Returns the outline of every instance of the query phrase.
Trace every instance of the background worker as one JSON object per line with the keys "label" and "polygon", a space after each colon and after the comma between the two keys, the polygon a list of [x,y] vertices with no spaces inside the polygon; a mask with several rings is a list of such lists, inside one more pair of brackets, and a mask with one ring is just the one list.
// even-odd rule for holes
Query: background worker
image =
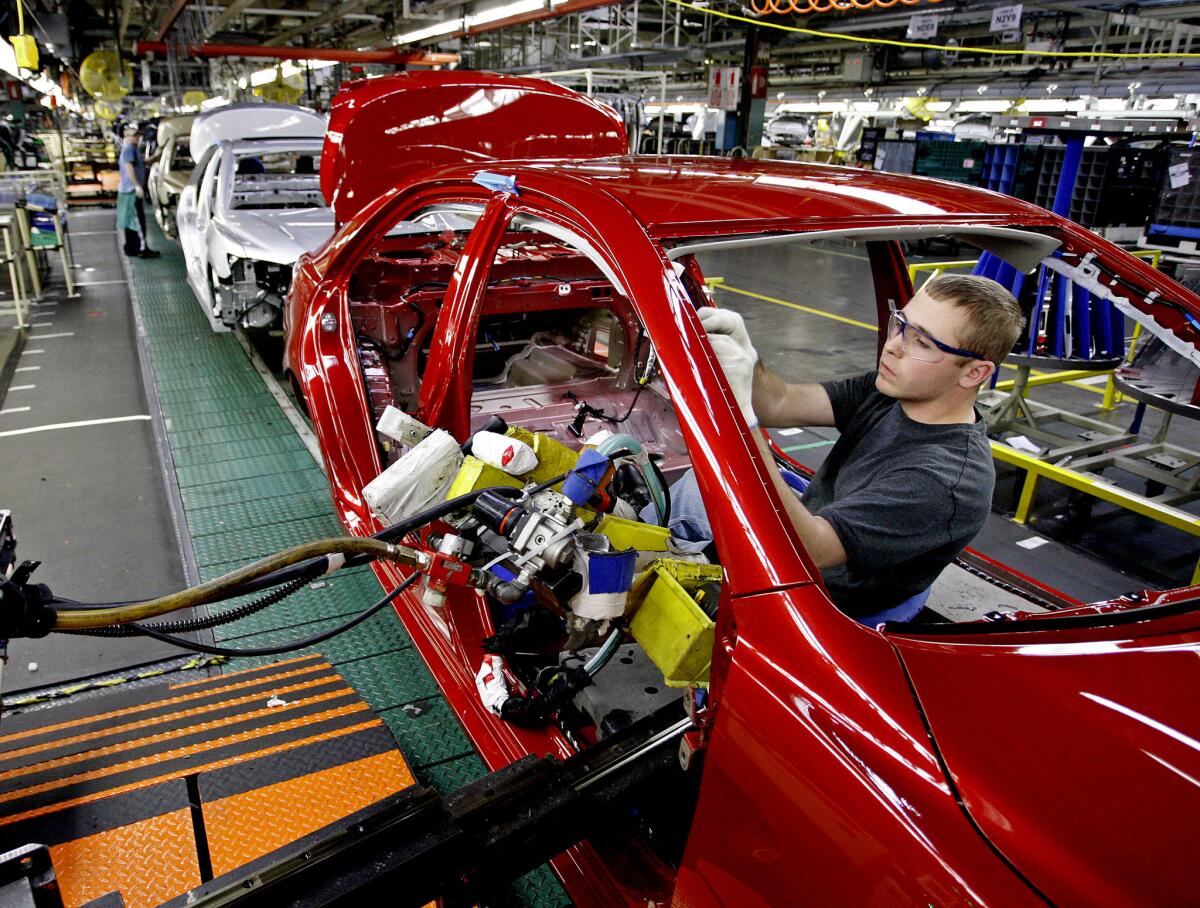
{"label": "background worker", "polygon": [[[791,385],[763,365],[737,312],[703,307],[698,313],[745,418],[751,427],[834,426],[841,432],[838,440],[801,498],[779,473],[762,432],[753,433],[796,530],[819,570],[836,605],[867,624],[903,604],[911,614],[886,616],[883,620],[908,620],[919,611],[934,579],[980,531],[990,510],[995,475],[985,423],[973,406],[978,392],[1013,347],[1025,323],[1013,295],[992,280],[971,276],[944,276],[926,284],[902,311],[892,312],[878,369],[849,379]],[[698,487],[690,473],[672,489],[672,534],[701,543],[712,538]]]}
{"label": "background worker", "polygon": [[143,200],[145,192],[146,166],[140,150],[141,132],[135,124],[128,124],[123,131],[123,143],[118,162],[120,178],[117,196],[117,227],[124,231],[124,251],[126,255],[149,258],[158,257],[160,253],[147,247],[146,239],[146,220]]}

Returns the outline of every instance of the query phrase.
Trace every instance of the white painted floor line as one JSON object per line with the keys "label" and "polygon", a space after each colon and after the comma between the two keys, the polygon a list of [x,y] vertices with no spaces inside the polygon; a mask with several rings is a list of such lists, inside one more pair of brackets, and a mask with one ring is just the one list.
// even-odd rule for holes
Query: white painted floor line
{"label": "white painted floor line", "polygon": [[44,328],[53,327],[53,322],[37,322],[35,323],[31,323],[29,327],[32,328]]}
{"label": "white painted floor line", "polygon": [[26,366],[18,367],[13,371],[18,372],[23,372],[39,370],[41,369],[41,365],[34,365],[32,366]]}
{"label": "white painted floor line", "polygon": [[86,282],[78,281],[74,285],[78,287],[85,286],[99,286],[104,285],[127,284],[128,281],[121,279],[116,279],[112,280],[106,280]]}
{"label": "white painted floor line", "polygon": [[71,231],[71,237],[108,235],[115,235],[119,232],[115,230],[110,230],[106,231],[91,231],[83,232]]}
{"label": "white painted floor line", "polygon": [[[6,437],[54,430],[135,421],[148,421],[152,418],[148,415],[134,415],[129,416],[54,424],[0,432],[0,437]],[[21,409],[28,410],[29,406]],[[2,413],[11,411],[0,411]]]}
{"label": "white painted floor line", "polygon": [[8,390],[11,391],[32,390],[36,388],[36,385],[32,384],[27,385],[16,385],[10,386]]}
{"label": "white painted floor line", "polygon": [[[29,406],[25,406],[23,407],[16,407],[4,409],[0,409],[0,415],[19,413],[28,411],[32,408]],[[0,433],[0,435],[7,435],[12,433]]]}
{"label": "white painted floor line", "polygon": [[59,333],[54,333],[41,335],[31,336],[29,340],[41,340],[53,338],[69,337],[74,336],[75,332],[63,332]]}
{"label": "white painted floor line", "polygon": [[45,351],[39,348],[40,349],[27,349],[23,350],[21,354],[22,356],[27,355],[43,354]]}

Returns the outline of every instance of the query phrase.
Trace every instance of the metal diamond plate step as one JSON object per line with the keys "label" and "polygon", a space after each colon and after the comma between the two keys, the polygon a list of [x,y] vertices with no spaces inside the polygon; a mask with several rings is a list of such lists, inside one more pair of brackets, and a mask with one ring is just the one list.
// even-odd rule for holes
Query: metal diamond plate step
{"label": "metal diamond plate step", "polygon": [[[369,658],[412,646],[394,615],[385,611],[370,618],[350,630],[296,653],[319,652],[336,665],[355,660]],[[236,639],[236,648],[258,648],[279,646],[320,633],[342,623],[343,618],[330,618],[290,627],[276,627],[264,632]],[[366,692],[370,688],[357,688],[374,707],[374,698]],[[218,640],[224,640],[222,633],[226,628],[217,628],[214,633]]]}
{"label": "metal diamond plate step", "polygon": [[177,426],[171,433],[171,446],[173,451],[179,448],[204,447],[211,445],[242,441],[252,441],[284,435],[295,437],[295,428],[280,414],[274,418],[268,418],[253,422],[212,427],[187,431]]}
{"label": "metal diamond plate step", "polygon": [[210,534],[193,538],[193,546],[198,564],[218,564],[241,559],[259,558],[288,547],[325,538],[344,535],[344,531],[330,515],[263,526],[234,529],[224,533]]}
{"label": "metal diamond plate step", "polygon": [[456,718],[442,699],[416,700],[384,711],[379,715],[392,732],[411,765],[418,767],[474,754],[472,747]]}
{"label": "metal diamond plate step", "polygon": [[327,517],[336,523],[331,510],[327,488],[298,494],[268,499],[249,501],[206,508],[195,508],[188,512],[188,520],[193,538],[214,533],[225,533],[262,526],[269,526],[275,523],[317,517]]}
{"label": "metal diamond plate step", "polygon": [[316,463],[307,450],[279,452],[269,457],[263,455],[223,460],[215,460],[190,466],[177,465],[176,472],[180,486],[199,485],[268,476],[278,473],[310,470]]}
{"label": "metal diamond plate step", "polygon": [[327,480],[314,465],[311,469],[231,481],[184,487],[180,491],[186,508],[199,507],[211,507],[228,503],[274,497],[327,489]]}
{"label": "metal diamond plate step", "polygon": [[[281,434],[264,438],[243,440],[239,443],[237,451],[248,457],[263,458],[269,460],[284,453],[307,450],[299,437],[294,434]],[[227,454],[222,445],[200,444],[174,449],[172,453],[177,468],[215,462]]]}
{"label": "metal diamond plate step", "polygon": [[[387,715],[403,705],[418,702],[421,708],[409,711],[439,716],[444,715],[432,708],[439,704],[445,709],[444,701],[422,702],[431,697],[438,697],[439,690],[420,655],[412,645],[405,649],[391,653],[377,661],[372,660],[367,664],[353,663],[346,665],[346,677],[356,688],[359,683],[374,689],[381,710],[387,711],[381,715],[387,721]],[[444,758],[440,756],[418,758],[414,756],[414,762],[428,763]],[[461,750],[453,750],[443,756],[451,756],[469,749],[469,745]],[[453,730],[460,734],[457,721],[451,717]],[[427,727],[432,723],[427,718],[420,726]]]}
{"label": "metal diamond plate step", "polygon": [[415,774],[425,784],[442,793],[451,792],[482,777],[487,773],[481,759],[473,753],[441,763],[422,767],[414,767]]}
{"label": "metal diamond plate step", "polygon": [[[350,578],[322,579],[307,586],[292,596],[256,614],[224,626],[219,631],[222,641],[231,645],[240,645],[241,638],[252,636],[281,627],[300,627],[312,621],[314,615],[331,619],[345,619],[361,611],[378,598],[367,583]],[[252,597],[245,597],[210,607],[213,612],[226,612]],[[384,708],[383,703],[372,703],[376,709]]]}
{"label": "metal diamond plate step", "polygon": [[167,427],[169,432],[190,432],[218,427],[272,420],[277,420],[280,414],[279,408],[272,400],[259,407],[236,409],[212,413],[171,415],[169,410],[164,409],[164,415],[167,415]]}

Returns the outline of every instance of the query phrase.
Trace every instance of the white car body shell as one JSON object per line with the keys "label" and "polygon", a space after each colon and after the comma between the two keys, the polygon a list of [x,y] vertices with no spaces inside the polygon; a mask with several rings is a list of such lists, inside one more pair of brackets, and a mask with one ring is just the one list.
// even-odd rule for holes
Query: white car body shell
{"label": "white car body shell", "polygon": [[182,116],[162,120],[158,126],[157,142],[158,146],[154,154],[155,159],[149,170],[147,185],[147,193],[160,228],[169,236],[175,229],[175,210],[179,196],[191,175],[193,162],[187,149],[188,139],[194,116]]}
{"label": "white car body shell", "polygon": [[235,191],[236,161],[246,156],[292,151],[320,160],[326,118],[301,108],[282,105],[238,104],[197,116],[191,132],[191,149],[197,165],[187,186],[181,191],[176,218],[178,235],[185,260],[189,283],[214,331],[230,330],[222,320],[218,283],[232,278],[236,262],[241,260],[249,273],[256,261],[292,267],[303,252],[315,250],[333,234],[334,218],[321,197],[317,174],[272,180],[266,187],[281,187],[289,197],[288,207],[237,207],[244,198]]}

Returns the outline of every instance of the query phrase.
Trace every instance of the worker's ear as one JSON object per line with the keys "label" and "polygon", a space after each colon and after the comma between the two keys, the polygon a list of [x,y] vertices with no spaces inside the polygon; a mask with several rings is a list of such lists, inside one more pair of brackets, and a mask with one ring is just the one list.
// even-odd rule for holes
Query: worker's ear
{"label": "worker's ear", "polygon": [[993,362],[973,359],[968,359],[959,375],[959,386],[967,390],[978,391],[986,381],[987,382],[996,371],[997,367]]}

